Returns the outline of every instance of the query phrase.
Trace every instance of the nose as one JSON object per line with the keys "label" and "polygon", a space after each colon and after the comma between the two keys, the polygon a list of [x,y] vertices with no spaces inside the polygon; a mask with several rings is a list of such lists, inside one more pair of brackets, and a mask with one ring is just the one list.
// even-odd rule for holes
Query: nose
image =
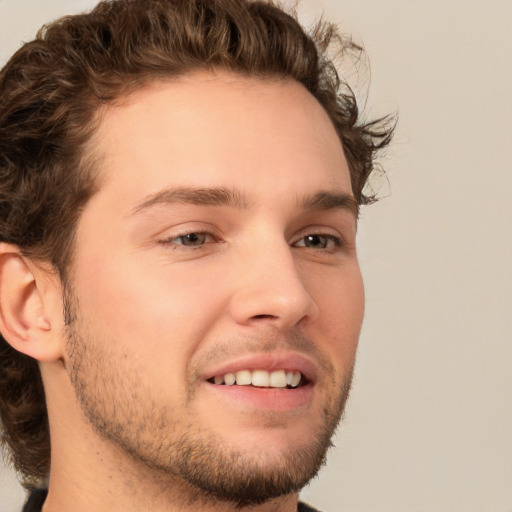
{"label": "nose", "polygon": [[281,331],[289,329],[300,323],[311,323],[315,321],[318,315],[318,306],[305,285],[299,263],[294,256],[293,250],[283,238],[271,242],[268,235],[264,244],[252,244],[244,248],[243,254],[238,255],[233,285],[234,289],[231,301],[231,315],[237,323],[244,325],[269,324]]}

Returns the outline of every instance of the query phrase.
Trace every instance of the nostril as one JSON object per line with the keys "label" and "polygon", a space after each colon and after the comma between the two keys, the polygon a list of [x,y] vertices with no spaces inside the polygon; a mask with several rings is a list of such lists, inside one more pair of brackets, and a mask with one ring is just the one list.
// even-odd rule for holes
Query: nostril
{"label": "nostril", "polygon": [[277,317],[273,315],[263,314],[259,314],[261,315],[256,315],[251,318],[256,319],[273,319],[277,318]]}

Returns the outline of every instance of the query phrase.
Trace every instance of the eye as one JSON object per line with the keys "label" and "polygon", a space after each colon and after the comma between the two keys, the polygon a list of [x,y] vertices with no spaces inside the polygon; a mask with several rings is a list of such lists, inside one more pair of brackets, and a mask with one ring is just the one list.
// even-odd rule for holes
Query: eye
{"label": "eye", "polygon": [[162,241],[162,243],[166,244],[170,244],[179,245],[187,247],[199,247],[204,245],[204,244],[213,242],[215,240],[211,234],[204,232],[192,232],[173,237]]}
{"label": "eye", "polygon": [[310,234],[305,236],[293,245],[299,247],[303,247],[323,250],[328,249],[333,249],[341,245],[341,239],[333,235],[314,234]]}

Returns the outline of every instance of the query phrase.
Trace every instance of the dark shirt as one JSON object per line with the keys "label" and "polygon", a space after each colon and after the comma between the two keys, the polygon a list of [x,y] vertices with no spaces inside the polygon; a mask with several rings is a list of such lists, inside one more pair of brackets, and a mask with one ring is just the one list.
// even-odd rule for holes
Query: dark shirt
{"label": "dark shirt", "polygon": [[299,502],[297,512],[318,512],[317,510],[313,508],[308,505],[301,502]]}
{"label": "dark shirt", "polygon": [[[28,500],[24,507],[22,512],[41,512],[41,510],[47,495],[47,489],[38,489],[31,492]],[[305,504],[299,501],[297,512],[317,512],[316,510]]]}
{"label": "dark shirt", "polygon": [[24,507],[22,512],[40,512],[46,498],[48,490],[44,489],[39,489],[31,491],[28,499]]}

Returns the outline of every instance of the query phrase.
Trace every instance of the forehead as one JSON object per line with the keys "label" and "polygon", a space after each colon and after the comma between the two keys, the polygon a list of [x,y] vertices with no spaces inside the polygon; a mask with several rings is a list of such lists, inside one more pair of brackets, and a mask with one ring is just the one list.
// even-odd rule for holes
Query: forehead
{"label": "forehead", "polygon": [[292,80],[244,77],[225,72],[202,72],[188,75],[172,81],[155,82],[130,95],[121,102],[103,109],[99,126],[91,142],[92,151],[100,158],[103,188],[115,183],[118,194],[131,190],[134,202],[138,193],[156,192],[163,186],[227,186],[255,191],[263,186],[269,189],[281,188],[284,193],[299,176],[304,185],[323,189],[340,188],[351,191],[349,175],[341,144],[328,115],[313,96],[300,84]]}

